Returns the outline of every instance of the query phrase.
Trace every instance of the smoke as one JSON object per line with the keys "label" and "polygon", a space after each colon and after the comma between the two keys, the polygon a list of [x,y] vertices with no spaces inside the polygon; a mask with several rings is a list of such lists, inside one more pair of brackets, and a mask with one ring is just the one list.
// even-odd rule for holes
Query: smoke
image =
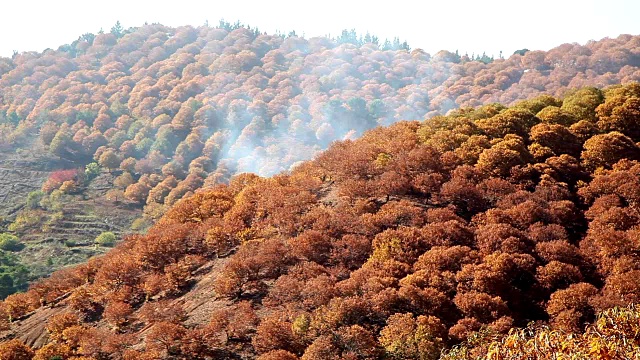
{"label": "smoke", "polygon": [[[206,104],[220,109],[221,127],[229,131],[218,157],[226,168],[236,172],[254,172],[264,177],[288,170],[295,164],[308,159],[329,146],[333,141],[356,138],[375,126],[388,125],[401,120],[424,119],[435,114],[430,105],[430,97],[439,95],[433,83],[426,79],[434,73],[433,66],[427,66],[430,56],[422,52],[413,54],[406,50],[381,50],[377,45],[369,43],[358,46],[350,43],[339,44],[324,38],[305,39],[298,37],[282,38],[262,35],[255,38],[251,44],[242,45],[251,48],[257,43],[264,54],[249,71],[237,73],[225,72],[226,86],[209,85],[203,93],[210,99]],[[234,56],[233,43],[226,38],[237,36],[232,31],[224,38],[232,47],[227,47],[215,62],[225,63],[224,56]],[[440,64],[439,76],[449,78],[441,73],[449,71],[447,64]],[[200,55],[214,46],[204,45]],[[449,110],[451,104],[446,103],[443,110]],[[236,49],[246,55],[248,50]],[[232,88],[231,94],[222,92]]]}

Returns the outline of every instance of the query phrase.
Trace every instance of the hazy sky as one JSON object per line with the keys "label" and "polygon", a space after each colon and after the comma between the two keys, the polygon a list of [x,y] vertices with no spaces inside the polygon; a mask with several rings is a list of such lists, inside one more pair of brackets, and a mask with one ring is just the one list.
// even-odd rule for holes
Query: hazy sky
{"label": "hazy sky", "polygon": [[616,37],[621,34],[640,34],[640,0],[538,0],[532,1],[502,0],[413,0],[365,1],[331,0],[314,1],[290,0],[257,1],[225,0],[196,1],[190,0],[158,1],[118,0],[100,1],[74,0],[43,1],[23,0],[3,3],[0,21],[0,56],[10,56],[14,50],[22,51],[56,49],[63,44],[70,43],[86,32],[108,31],[118,19],[125,28],[155,22],[172,26],[189,25],[216,24],[221,17],[231,22],[238,20],[268,33],[295,31],[308,37],[338,33],[343,29],[355,28],[359,32],[370,32],[382,38],[396,36],[408,41],[412,48],[421,48],[432,54],[442,49],[471,53],[484,51],[497,57],[500,50],[508,55],[521,48],[546,50],[566,42],[577,42],[583,44],[589,40],[598,40],[604,37]]}

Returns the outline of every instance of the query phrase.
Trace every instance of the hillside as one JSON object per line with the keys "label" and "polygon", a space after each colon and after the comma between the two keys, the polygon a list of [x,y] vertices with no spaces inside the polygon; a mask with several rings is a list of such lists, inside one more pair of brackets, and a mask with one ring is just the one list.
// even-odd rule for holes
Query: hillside
{"label": "hillside", "polygon": [[[11,250],[19,262],[29,270],[28,278],[31,280],[48,275],[53,271],[69,264],[84,262],[90,257],[104,252],[105,248],[94,247],[94,239],[103,232],[109,231],[122,236],[130,232],[130,224],[139,214],[139,209],[105,200],[105,195],[113,186],[114,176],[105,172],[98,175],[78,192],[45,194],[40,191],[59,168],[72,168],[73,164],[50,155],[43,148],[38,140],[34,139],[29,145],[29,150],[19,150],[15,152],[0,152],[0,232],[0,236],[11,234],[18,235],[21,247]],[[2,297],[7,296],[3,285]]]}
{"label": "hillside", "polygon": [[[114,249],[82,265],[56,273],[22,293],[9,296],[1,305],[7,319],[5,339],[16,338],[0,348],[29,351],[20,341],[35,347],[40,358],[50,356],[128,359],[384,359],[437,359],[443,350],[483,333],[487,342],[467,345],[477,355],[493,340],[508,352],[519,340],[499,337],[515,327],[548,325],[555,331],[551,335],[579,333],[600,314],[620,324],[636,315],[633,309],[611,311],[640,301],[639,270],[640,178],[640,83],[604,89],[583,88],[562,99],[546,95],[507,108],[496,104],[457,111],[422,122],[403,122],[366,132],[361,139],[338,142],[312,160],[296,166],[291,172],[268,178],[243,173],[176,203],[145,235],[132,235]],[[597,333],[604,345],[627,344],[633,330],[614,327],[614,333]],[[582,350],[579,337],[574,337],[576,354]],[[596,329],[612,330],[597,320]],[[594,335],[589,329],[583,336],[590,342]],[[519,335],[525,347],[528,332]]]}
{"label": "hillside", "polygon": [[[17,254],[37,278],[54,269],[83,260],[101,250],[88,247],[103,230],[117,235],[144,230],[177,201],[202,187],[227,182],[234,173],[253,172],[263,176],[274,175],[310,158],[336,140],[357,138],[368,129],[402,120],[431,118],[455,109],[499,102],[507,105],[545,93],[560,97],[568,95],[571,88],[627,83],[640,80],[640,37],[627,35],[584,44],[565,44],[547,52],[522,50],[505,59],[463,55],[444,50],[432,55],[396,40],[384,42],[371,35],[346,31],[336,38],[305,38],[295,35],[268,35],[244,25],[222,22],[216,27],[205,26],[173,28],[157,24],[127,29],[116,26],[108,33],[84,34],[74,42],[42,53],[28,52],[0,59],[0,200],[0,231],[17,236],[30,251]],[[44,199],[35,212],[25,208],[25,201],[34,190],[33,198]],[[53,264],[43,264],[41,259],[55,259]],[[104,220],[117,226],[99,226]],[[46,194],[36,193],[40,184]]]}

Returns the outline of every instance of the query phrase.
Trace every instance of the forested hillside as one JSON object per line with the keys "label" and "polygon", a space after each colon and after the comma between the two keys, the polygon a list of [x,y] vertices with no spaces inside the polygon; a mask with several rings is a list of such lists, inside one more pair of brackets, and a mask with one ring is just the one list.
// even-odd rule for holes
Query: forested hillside
{"label": "forested hillside", "polygon": [[[528,338],[548,339],[547,346],[602,359],[637,357],[637,310],[621,308],[640,302],[640,208],[640,83],[631,83],[601,90],[589,87],[569,92],[565,98],[544,95],[506,107],[495,104],[459,110],[424,121],[401,122],[371,130],[358,139],[334,143],[327,151],[285,173],[268,178],[250,174],[235,175],[230,182],[203,189],[173,205],[147,234],[131,236],[105,255],[57,273],[33,285],[26,293],[11,295],[2,304],[6,339],[16,338],[0,346],[0,354],[22,351],[26,359],[72,358],[109,359],[212,359],[216,358],[303,359],[439,359],[441,351],[473,337],[468,344],[448,354],[449,358],[477,358],[491,352],[540,351],[541,347],[529,348]],[[501,339],[511,328],[532,324],[553,329],[536,328]],[[582,335],[585,325],[597,321]]]}
{"label": "forested hillside", "polygon": [[[18,237],[24,250],[14,250],[17,260],[32,271],[26,278],[37,278],[70,263],[76,263],[105,250],[92,244],[104,232],[118,240],[127,233],[143,231],[181,198],[200,188],[226,182],[235,173],[253,172],[263,176],[274,175],[312,157],[335,140],[359,138],[365,130],[403,120],[421,120],[456,109],[498,102],[507,105],[545,93],[562,98],[573,88],[610,85],[640,80],[640,37],[628,35],[581,44],[565,44],[547,52],[520,50],[506,59],[444,50],[431,55],[398,40],[384,41],[372,35],[345,31],[337,38],[317,37],[308,39],[292,33],[268,35],[250,27],[221,21],[219,25],[175,28],[154,24],[124,30],[118,23],[108,33],[86,34],[56,50],[17,53],[11,58],[0,58],[0,198],[0,233]],[[15,277],[15,265],[8,265],[7,280],[0,290],[2,294],[23,288],[25,276]]]}
{"label": "forested hillside", "polygon": [[[155,24],[125,30],[116,25],[109,33],[85,34],[71,44],[41,53],[22,53],[0,60],[0,147],[7,151],[30,146],[29,138],[37,136],[53,156],[72,160],[81,168],[94,161],[105,170],[120,169],[123,173],[107,198],[128,200],[146,206],[149,219],[157,218],[165,207],[201,187],[225,181],[234,173],[253,172],[263,176],[277,174],[302,160],[306,160],[335,140],[359,137],[365,130],[401,120],[424,119],[457,108],[499,102],[506,105],[544,93],[563,97],[569,88],[610,85],[640,80],[640,37],[626,35],[583,45],[566,44],[546,52],[524,50],[505,59],[473,61],[467,56],[445,51],[430,55],[418,49],[409,51],[407,43],[379,41],[375,36],[345,32],[337,39],[261,34],[257,29],[221,22],[220,27],[188,27],[172,28]],[[73,182],[81,185],[84,180],[71,177],[65,191],[74,191]],[[53,191],[65,181],[57,181],[45,190]]]}

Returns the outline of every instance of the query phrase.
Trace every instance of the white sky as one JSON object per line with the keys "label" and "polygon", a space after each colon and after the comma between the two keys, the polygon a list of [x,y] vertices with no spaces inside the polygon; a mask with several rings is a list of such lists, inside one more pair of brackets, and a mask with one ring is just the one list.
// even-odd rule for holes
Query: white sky
{"label": "white sky", "polygon": [[269,33],[295,31],[308,37],[330,34],[337,35],[341,30],[354,28],[360,33],[371,32],[382,39],[396,36],[408,41],[412,48],[421,48],[432,54],[442,49],[472,53],[486,53],[497,57],[501,49],[506,57],[518,49],[546,50],[567,42],[577,42],[583,44],[589,40],[598,40],[604,37],[616,37],[621,34],[640,35],[640,0],[536,0],[532,1],[504,0],[418,0],[360,1],[338,0],[307,1],[301,0],[222,0],[196,1],[192,0],[156,1],[118,0],[101,1],[75,0],[20,0],[3,3],[0,15],[0,56],[10,56],[14,50],[21,51],[56,49],[63,44],[70,43],[86,32],[109,31],[118,19],[125,28],[156,22],[171,26],[189,25],[198,26],[207,20],[214,26],[221,17],[230,22],[237,20]]}

